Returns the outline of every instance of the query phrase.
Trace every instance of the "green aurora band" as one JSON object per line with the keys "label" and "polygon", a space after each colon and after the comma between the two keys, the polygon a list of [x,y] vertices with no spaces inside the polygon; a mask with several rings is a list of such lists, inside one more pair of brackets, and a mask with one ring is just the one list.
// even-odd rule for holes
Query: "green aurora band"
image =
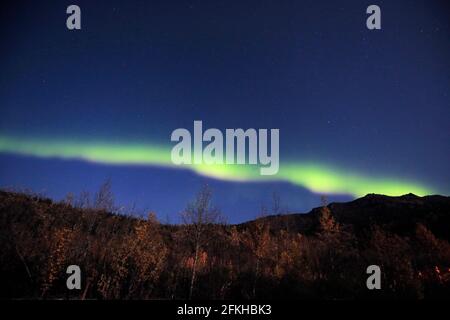
{"label": "green aurora band", "polygon": [[402,195],[410,192],[421,196],[436,193],[433,189],[419,184],[391,178],[370,177],[334,169],[329,166],[306,162],[300,162],[296,161],[281,163],[278,174],[271,176],[260,176],[258,165],[248,165],[220,164],[210,165],[205,164],[197,165],[176,165],[171,162],[171,148],[166,146],[139,143],[135,144],[129,143],[124,144],[120,143],[88,142],[69,140],[62,141],[47,139],[28,139],[0,136],[0,153],[6,153],[45,158],[78,159],[95,163],[121,165],[146,165],[191,170],[200,175],[222,180],[242,182],[249,181],[285,181],[308,189],[313,192],[331,194],[348,194],[358,197],[371,193],[376,193],[394,196]]}

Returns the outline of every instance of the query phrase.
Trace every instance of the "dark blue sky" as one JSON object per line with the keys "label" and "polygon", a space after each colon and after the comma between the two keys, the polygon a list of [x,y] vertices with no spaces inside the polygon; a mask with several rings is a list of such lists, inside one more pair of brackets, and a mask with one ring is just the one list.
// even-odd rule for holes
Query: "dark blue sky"
{"label": "dark blue sky", "polygon": [[[2,47],[0,63],[0,135],[9,136],[132,142],[136,141],[169,144],[170,133],[177,127],[192,128],[193,120],[203,120],[206,127],[229,128],[280,128],[280,158],[315,161],[352,171],[418,181],[444,193],[449,191],[450,164],[450,6],[444,1],[57,1],[11,1],[2,5],[0,16]],[[28,187],[60,200],[66,192],[94,191],[106,178],[111,178],[118,202],[128,205],[134,202],[140,207],[155,210],[163,220],[167,214],[173,220],[203,182],[212,184],[219,205],[232,222],[245,220],[257,215],[261,202],[270,203],[270,195],[275,190],[291,210],[307,210],[320,204],[320,195],[286,183],[242,183],[218,181],[197,176],[189,172],[151,167],[101,165],[72,160],[45,159],[0,153],[0,187]],[[82,31],[66,30],[66,7],[71,4],[80,5],[82,12]],[[366,28],[366,7],[371,4],[380,5],[382,12],[382,30],[371,31]],[[331,199],[345,200],[350,196],[332,196]]]}

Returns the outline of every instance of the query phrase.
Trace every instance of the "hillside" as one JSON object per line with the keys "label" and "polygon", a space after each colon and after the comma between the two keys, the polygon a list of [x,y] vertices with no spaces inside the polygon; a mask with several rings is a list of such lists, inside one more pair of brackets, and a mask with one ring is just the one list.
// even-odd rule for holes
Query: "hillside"
{"label": "hillside", "polygon": [[[194,205],[187,208],[190,224],[174,225],[161,225],[151,213],[147,219],[113,214],[99,208],[77,207],[68,203],[56,203],[48,199],[18,193],[0,192],[0,266],[0,298],[13,299],[197,299],[262,298],[293,299],[312,298],[321,299],[388,298],[441,298],[450,296],[450,198],[442,196],[419,197],[410,194],[399,197],[369,195],[347,203],[332,203],[325,207],[317,208],[306,214],[296,214],[269,216],[237,225],[216,224],[207,198],[200,194]],[[82,271],[82,289],[70,291],[66,288],[66,267],[72,264],[79,265]],[[366,267],[373,264],[380,266],[382,273],[382,290],[369,291],[366,286]],[[197,212],[208,213],[211,220],[198,218]]]}
{"label": "hillside", "polygon": [[[331,213],[337,222],[351,226],[357,231],[361,232],[369,228],[374,225],[382,225],[392,231],[404,235],[413,233],[417,224],[425,224],[436,236],[450,241],[450,197],[437,195],[421,197],[411,194],[395,197],[373,194],[368,195],[350,202],[340,203],[330,203],[328,207]],[[312,209],[309,213],[303,214],[274,215],[261,218],[271,225],[272,230],[287,229],[292,232],[298,232],[308,234],[316,232],[319,226],[318,220],[322,207]],[[251,221],[241,225],[243,226],[254,223],[255,222]]]}

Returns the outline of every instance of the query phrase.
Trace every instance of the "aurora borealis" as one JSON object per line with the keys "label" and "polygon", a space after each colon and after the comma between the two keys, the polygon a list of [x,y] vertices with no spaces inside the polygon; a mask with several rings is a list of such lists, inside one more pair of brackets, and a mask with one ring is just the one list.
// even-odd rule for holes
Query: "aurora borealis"
{"label": "aurora borealis", "polygon": [[[174,220],[203,183],[211,184],[218,205],[232,223],[253,218],[263,205],[270,208],[271,194],[277,192],[289,212],[305,212],[321,204],[321,195],[327,196],[329,201],[346,201],[372,193],[399,195],[410,193],[421,195],[450,194],[450,76],[450,21],[447,1],[378,1],[382,14],[382,30],[368,30],[366,26],[366,3],[357,0],[247,1],[239,2],[190,0],[186,1],[76,1],[82,12],[81,30],[67,30],[66,9],[72,2],[63,0],[32,3],[13,1],[4,5],[0,14],[0,32],[3,44],[0,61],[0,188],[30,189],[60,201],[67,193],[95,192],[104,180],[110,179],[119,205],[135,204],[139,209],[155,211],[160,217]],[[206,128],[279,129],[280,170],[275,176],[261,176],[256,165],[174,165],[171,161],[171,132],[177,128],[191,129],[195,120],[202,120]]]}
{"label": "aurora borealis", "polygon": [[398,196],[411,192],[421,196],[434,193],[434,190],[417,184],[404,182],[395,178],[385,179],[364,177],[358,174],[341,172],[325,166],[300,162],[281,165],[279,174],[272,176],[261,176],[255,166],[243,165],[222,164],[208,165],[209,164],[176,166],[170,161],[170,149],[159,146],[132,144],[89,143],[65,141],[60,142],[41,140],[25,140],[0,137],[0,152],[6,152],[28,156],[47,157],[54,157],[66,159],[80,159],[104,164],[125,165],[145,165],[162,166],[192,170],[198,174],[213,178],[238,182],[253,181],[267,181],[274,180],[289,182],[317,193],[339,194],[350,194],[356,197],[362,196],[368,193],[376,193],[394,196]]}

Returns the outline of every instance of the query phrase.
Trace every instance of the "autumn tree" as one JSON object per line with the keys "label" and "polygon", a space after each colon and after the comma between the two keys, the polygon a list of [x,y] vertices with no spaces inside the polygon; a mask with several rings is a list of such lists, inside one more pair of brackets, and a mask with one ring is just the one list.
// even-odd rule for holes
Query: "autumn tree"
{"label": "autumn tree", "polygon": [[131,271],[131,279],[128,291],[128,295],[131,297],[135,295],[139,297],[149,297],[153,290],[162,272],[166,258],[167,250],[160,233],[160,226],[154,213],[149,213],[147,220],[140,221],[135,225],[133,238],[131,241],[132,245],[130,249],[134,265]]}
{"label": "autumn tree", "polygon": [[408,239],[387,231],[382,226],[374,225],[371,231],[371,237],[368,248],[364,254],[369,263],[377,265],[383,270],[382,275],[382,283],[384,283],[384,294],[387,296],[391,295],[408,296],[416,298],[421,296],[420,284],[415,276],[414,267],[414,263],[412,259],[412,249]]}
{"label": "autumn tree", "polygon": [[253,257],[254,263],[254,274],[252,288],[252,295],[254,299],[256,297],[257,283],[260,277],[261,271],[261,266],[263,262],[263,259],[269,256],[271,251],[271,243],[273,239],[271,238],[269,225],[267,222],[266,212],[263,206],[259,217],[242,233],[241,240],[246,250],[249,250]]}
{"label": "autumn tree", "polygon": [[66,259],[67,259],[68,251],[72,236],[72,230],[67,228],[58,228],[52,235],[50,241],[50,250],[46,267],[43,270],[42,297],[45,297],[48,291],[49,291],[53,284],[59,277],[62,273],[64,268]]}
{"label": "autumn tree", "polygon": [[107,179],[100,187],[98,192],[95,194],[94,203],[94,208],[98,210],[101,210],[109,212],[114,212],[115,208],[114,201],[114,196],[112,192],[112,184],[110,179]]}
{"label": "autumn tree", "polygon": [[323,195],[321,198],[322,203],[322,207],[320,208],[319,215],[319,231],[321,234],[328,235],[332,233],[338,232],[340,229],[340,227],[333,216],[327,202],[327,198]]}
{"label": "autumn tree", "polygon": [[204,185],[197,195],[195,200],[188,205],[181,215],[181,218],[184,225],[185,236],[184,239],[189,243],[194,255],[193,258],[188,297],[191,300],[197,275],[199,261],[202,251],[211,239],[211,227],[215,224],[221,223],[222,221],[221,215],[219,210],[212,205],[212,190],[206,185]]}
{"label": "autumn tree", "polygon": [[137,297],[144,298],[150,298],[154,288],[163,270],[167,254],[167,249],[160,232],[160,225],[153,213],[149,213],[147,220],[139,219],[134,223],[130,232],[118,241],[113,241],[109,243],[110,247],[108,258],[109,266],[100,276],[97,286],[100,293],[104,299],[133,298]]}

